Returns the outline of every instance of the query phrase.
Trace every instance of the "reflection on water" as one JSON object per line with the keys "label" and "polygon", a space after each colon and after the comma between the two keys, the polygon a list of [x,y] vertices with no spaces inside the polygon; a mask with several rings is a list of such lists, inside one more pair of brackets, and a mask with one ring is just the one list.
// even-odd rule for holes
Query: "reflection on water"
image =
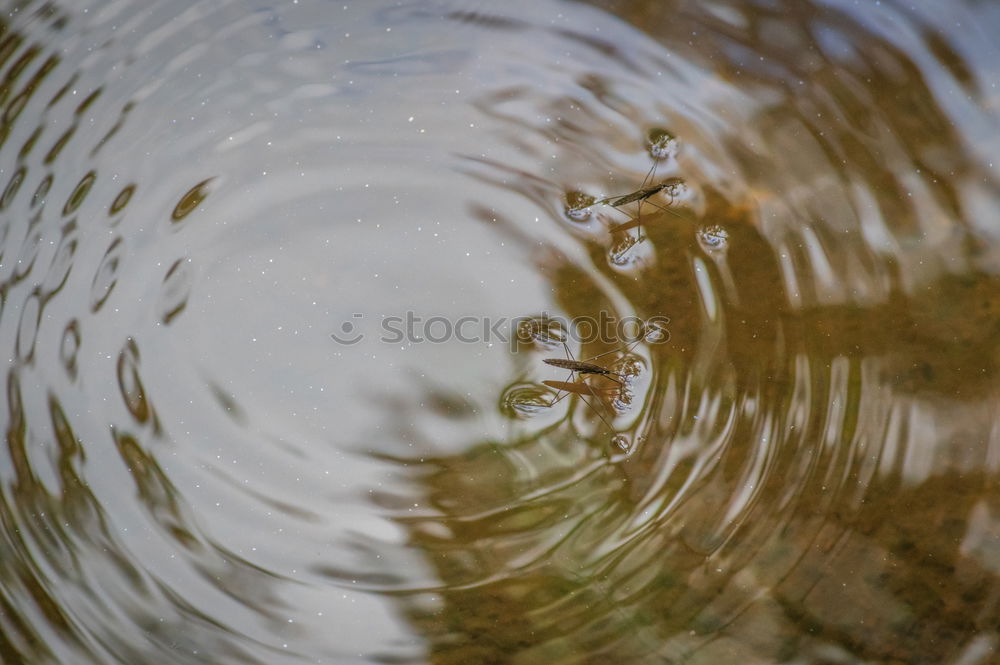
{"label": "reflection on water", "polygon": [[[943,23],[934,4],[541,2],[501,8],[463,0],[412,3],[56,2],[9,1],[0,36],[0,342],[6,353],[0,498],[0,658],[4,663],[601,662],[991,663],[1000,644],[1000,423],[996,415],[1000,296],[995,33],[1000,16],[988,3],[954,3]],[[656,336],[578,340],[545,322],[607,318],[662,323]],[[426,341],[461,317],[518,320],[527,338]],[[424,323],[421,334],[387,338],[386,316]]]}

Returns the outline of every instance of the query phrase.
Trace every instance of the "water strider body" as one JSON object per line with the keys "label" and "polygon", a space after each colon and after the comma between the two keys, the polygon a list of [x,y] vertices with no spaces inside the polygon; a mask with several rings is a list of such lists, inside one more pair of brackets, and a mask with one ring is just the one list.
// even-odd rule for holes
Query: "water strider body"
{"label": "water strider body", "polygon": [[685,181],[679,177],[671,177],[655,185],[647,186],[655,171],[655,162],[644,179],[640,188],[630,193],[608,196],[598,199],[577,191],[571,192],[566,195],[565,213],[572,219],[581,221],[589,217],[591,207],[595,205],[606,205],[627,215],[622,207],[632,203],[638,204],[635,216],[629,215],[629,221],[609,228],[610,232],[615,233],[631,229],[641,225],[642,212],[641,207],[644,202],[660,210],[686,220],[683,215],[667,206],[660,205],[648,199],[662,192],[670,197],[671,201],[682,193],[685,187]]}
{"label": "water strider body", "polygon": [[616,382],[624,386],[620,376],[607,368],[591,363],[567,358],[567,359],[554,358],[556,359],[543,359],[543,362],[549,365],[581,374],[590,374],[603,376]]}
{"label": "water strider body", "polygon": [[676,190],[684,184],[681,178],[674,177],[666,180],[658,184],[648,187],[644,187],[634,192],[628,194],[608,197],[595,201],[596,204],[602,204],[617,208],[626,204],[638,201],[643,201],[665,189],[673,196]]}

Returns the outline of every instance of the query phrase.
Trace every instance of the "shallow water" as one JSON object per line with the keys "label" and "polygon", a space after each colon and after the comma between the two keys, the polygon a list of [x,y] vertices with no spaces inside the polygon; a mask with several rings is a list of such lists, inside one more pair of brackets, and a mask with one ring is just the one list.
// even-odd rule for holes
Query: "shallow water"
{"label": "shallow water", "polygon": [[[1000,353],[1000,247],[997,7],[983,2],[928,3],[618,2],[180,2],[6,2],[0,42],[0,344],[6,358],[0,479],[0,660],[4,663],[992,663],[1000,641]],[[649,321],[653,333],[641,340],[624,328],[585,342],[552,321]],[[598,368],[578,376],[541,361],[569,355]],[[615,208],[613,199],[665,181],[676,186]],[[666,151],[651,150],[649,137],[670,135]]]}

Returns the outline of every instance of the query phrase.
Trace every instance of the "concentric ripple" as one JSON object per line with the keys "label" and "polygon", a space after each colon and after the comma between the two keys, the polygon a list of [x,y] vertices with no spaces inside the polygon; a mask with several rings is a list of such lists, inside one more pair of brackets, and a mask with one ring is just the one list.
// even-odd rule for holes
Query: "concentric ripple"
{"label": "concentric ripple", "polygon": [[1000,15],[989,3],[954,3],[945,22],[936,3],[538,2],[505,5],[470,2],[43,2],[8,2],[0,32],[0,348],[5,352],[0,473],[0,660],[4,663],[962,663],[993,663],[1000,640],[998,345],[1000,307],[995,34]]}

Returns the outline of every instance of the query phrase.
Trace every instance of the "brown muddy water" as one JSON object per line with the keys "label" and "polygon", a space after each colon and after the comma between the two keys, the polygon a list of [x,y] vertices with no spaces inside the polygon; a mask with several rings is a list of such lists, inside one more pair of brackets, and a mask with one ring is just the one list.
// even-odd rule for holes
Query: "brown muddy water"
{"label": "brown muddy water", "polygon": [[1000,310],[1000,4],[974,1],[640,1],[310,0],[0,0],[0,391],[0,661],[4,664],[596,663],[983,664],[1000,662]]}

